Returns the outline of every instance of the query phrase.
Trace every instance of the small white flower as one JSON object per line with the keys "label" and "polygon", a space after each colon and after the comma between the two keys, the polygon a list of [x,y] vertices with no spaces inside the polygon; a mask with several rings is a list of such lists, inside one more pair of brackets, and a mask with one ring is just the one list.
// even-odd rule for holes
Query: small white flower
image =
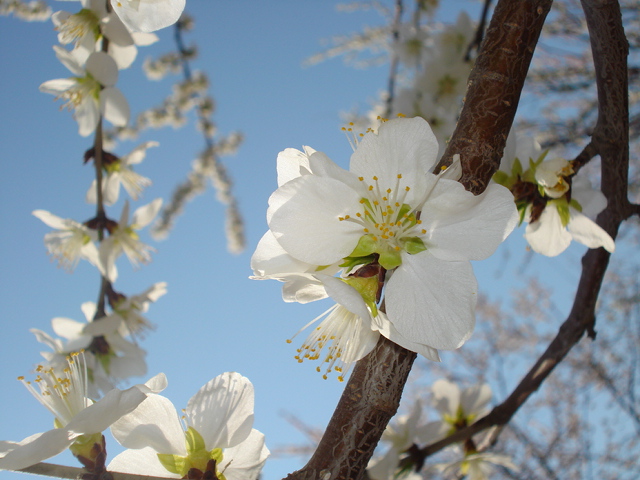
{"label": "small white flower", "polygon": [[80,136],[87,136],[95,130],[101,115],[107,120],[116,126],[123,126],[127,124],[130,114],[128,103],[120,91],[114,87],[118,77],[118,68],[115,61],[105,52],[93,52],[86,58],[86,52],[77,49],[70,52],[59,46],[54,46],[57,58],[75,75],[70,78],[50,80],[40,85],[40,90],[66,100],[65,107],[73,111],[74,118],[78,123]]}
{"label": "small white flower", "polygon": [[162,296],[167,293],[167,286],[166,282],[160,282],[153,285],[144,292],[138,295],[133,295],[128,297],[120,295],[111,302],[113,313],[122,319],[121,333],[124,335],[139,335],[142,331],[153,328],[152,323],[140,314],[147,312],[150,303],[154,302]]}
{"label": "small white flower", "polygon": [[58,261],[60,266],[72,272],[81,258],[88,260],[91,264],[100,268],[100,263],[97,248],[93,242],[97,240],[97,232],[71,219],[63,219],[44,210],[36,210],[31,213],[50,227],[56,229],[57,231],[45,234],[44,241],[46,247],[50,255]]}
{"label": "small white flower", "polygon": [[532,249],[538,253],[551,257],[557,256],[565,250],[573,240],[592,248],[603,247],[612,254],[615,250],[615,243],[609,234],[591,219],[606,207],[607,202],[602,192],[594,189],[587,180],[575,177],[573,167],[567,160],[559,158],[545,160],[546,152],[541,154],[541,148],[533,139],[519,135],[517,136],[512,132],[508,137],[500,169],[494,176],[494,180],[510,189],[514,194],[514,200],[520,212],[521,220],[528,223],[524,235]]}
{"label": "small white flower", "polygon": [[148,397],[134,412],[123,417],[112,425],[111,432],[118,442],[129,449],[114,458],[107,468],[112,471],[182,479],[191,468],[202,472],[214,470],[212,478],[225,478],[229,480],[255,480],[259,475],[269,453],[264,444],[264,435],[252,428],[254,403],[253,387],[249,380],[237,373],[228,372],[220,375],[206,384],[190,399],[184,412],[183,423],[170,400],[156,395]]}
{"label": "small white flower", "polygon": [[134,214],[129,224],[129,203],[125,202],[119,223],[106,239],[100,245],[99,254],[107,279],[113,283],[117,277],[116,259],[124,252],[134,267],[141,263],[146,263],[150,261],[153,248],[141,242],[137,231],[149,225],[154,219],[162,205],[162,199],[156,199],[150,203],[137,209]]}
{"label": "small white flower", "polygon": [[131,412],[146,398],[147,394],[161,391],[166,385],[166,379],[162,373],[142,385],[137,385],[124,391],[115,389],[108,392],[102,399],[95,403],[87,397],[87,372],[84,362],[70,357],[65,368],[61,372],[50,367],[39,366],[37,370],[38,375],[34,382],[37,386],[20,378],[37,400],[54,415],[56,428],[43,433],[39,433],[26,438],[20,442],[1,442],[0,451],[0,469],[16,470],[24,468],[56,455],[70,447],[75,456],[86,455],[86,449],[101,441],[103,431],[122,416]]}
{"label": "small white flower", "polygon": [[492,394],[491,387],[487,384],[482,384],[469,387],[461,390],[457,385],[447,380],[442,379],[435,382],[432,387],[432,391],[434,398],[434,405],[441,415],[443,428],[442,429],[446,430],[445,434],[448,435],[471,424],[489,412],[487,405],[489,404]]}
{"label": "small white flower", "polygon": [[[122,185],[133,200],[137,200],[144,189],[152,184],[151,180],[134,172],[131,166],[141,163],[144,160],[147,148],[159,146],[157,142],[149,141],[138,146],[127,155],[119,158],[114,156],[114,160],[110,162],[103,162],[103,166],[106,173],[103,177],[102,188],[103,200],[106,205],[112,205],[117,202],[120,190],[120,185]],[[96,184],[96,180],[94,180],[86,194],[86,201],[89,203],[96,203],[97,199]]]}
{"label": "small white flower", "polygon": [[185,0],[111,0],[111,6],[115,12],[129,29],[135,32],[151,32],[171,25],[178,21],[185,7]]}

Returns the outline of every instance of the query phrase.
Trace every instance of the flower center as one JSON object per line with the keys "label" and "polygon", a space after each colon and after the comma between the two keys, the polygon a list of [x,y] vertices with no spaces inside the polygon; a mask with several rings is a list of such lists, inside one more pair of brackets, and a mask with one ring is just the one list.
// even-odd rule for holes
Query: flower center
{"label": "flower center", "polygon": [[[414,207],[404,202],[407,195],[411,190],[411,186],[401,186],[402,175],[398,174],[393,188],[382,189],[377,176],[372,177],[372,183],[367,186],[368,195],[360,200],[362,210],[353,216],[338,217],[339,221],[350,221],[360,224],[363,228],[363,234],[354,250],[349,257],[345,258],[345,267],[370,262],[369,257],[375,253],[379,254],[379,262],[385,269],[390,270],[400,265],[401,261],[400,253],[404,250],[412,254],[419,253],[427,248],[419,237],[426,234],[427,230],[422,227],[422,222],[419,218],[420,212],[432,189],[429,189],[423,199]],[[362,177],[358,177],[362,183],[366,180]]]}

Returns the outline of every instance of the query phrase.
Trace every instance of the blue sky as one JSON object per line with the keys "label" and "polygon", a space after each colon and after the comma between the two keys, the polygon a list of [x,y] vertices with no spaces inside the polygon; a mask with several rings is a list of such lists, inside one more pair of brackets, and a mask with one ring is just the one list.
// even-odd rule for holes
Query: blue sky
{"label": "blue sky", "polygon": [[[157,250],[152,263],[136,271],[121,260],[116,289],[133,295],[160,281],[168,282],[169,293],[150,308],[148,316],[158,327],[141,344],[148,352],[149,376],[165,371],[169,379],[167,395],[180,409],[203,384],[223,371],[238,371],[253,381],[256,392],[255,427],[265,433],[269,448],[302,441],[302,436],[281,417],[285,411],[314,426],[325,426],[344,387],[334,378],[324,381],[311,362],[300,365],[293,359],[295,345],[285,343],[299,328],[331,305],[328,301],[305,306],[282,303],[279,283],[249,281],[251,252],[266,229],[265,215],[268,196],[276,188],[275,158],[283,148],[310,145],[346,167],[351,150],[340,129],[339,111],[366,107],[386,85],[388,65],[360,71],[345,67],[339,58],[313,67],[301,67],[304,59],[321,49],[320,40],[338,34],[345,34],[382,21],[375,12],[337,13],[334,1],[290,0],[277,2],[190,0],[186,10],[196,18],[195,32],[187,35],[187,43],[196,42],[201,55],[193,67],[207,71],[217,107],[214,117],[220,132],[242,131],[246,139],[236,156],[225,158],[246,223],[247,251],[234,257],[225,251],[223,210],[211,190],[190,203],[167,240],[156,243],[146,237]],[[51,333],[50,320],[56,316],[82,320],[81,303],[96,300],[99,283],[97,271],[83,263],[70,275],[48,260],[41,237],[50,230],[30,213],[43,208],[63,217],[85,220],[93,216],[93,207],[83,201],[92,177],[92,168],[82,165],[82,156],[92,140],[78,137],[76,123],[52,96],[38,92],[38,86],[46,80],[68,76],[67,70],[57,61],[51,48],[57,41],[51,23],[25,23],[9,17],[0,17],[0,93],[1,176],[0,181],[0,255],[2,322],[0,341],[0,439],[15,440],[51,428],[52,420],[15,378],[31,371],[44,347],[37,343],[28,328],[38,328]],[[183,179],[203,143],[192,124],[180,130],[147,131],[140,140],[158,140],[160,144],[136,170],[154,181],[137,207],[158,197],[168,198],[174,186]],[[159,44],[141,49],[135,65],[122,73],[118,84],[136,113],[157,103],[169,93],[172,79],[149,83],[141,73],[142,58],[172,50],[171,30],[164,30]],[[487,262],[475,266],[482,290],[496,297],[519,283],[517,268],[527,256],[521,230]],[[575,286],[577,260],[583,249],[570,249],[557,264],[539,256],[529,272],[554,272],[554,282]],[[263,478],[279,478],[304,464],[302,459],[270,459]],[[121,145],[115,153],[126,154],[137,142]],[[57,3],[53,7],[74,10],[76,2]],[[118,219],[124,195],[109,215]],[[25,478],[3,471],[0,478]],[[456,353],[444,354],[443,361],[454,361]],[[117,452],[119,447],[110,441],[109,452]]]}

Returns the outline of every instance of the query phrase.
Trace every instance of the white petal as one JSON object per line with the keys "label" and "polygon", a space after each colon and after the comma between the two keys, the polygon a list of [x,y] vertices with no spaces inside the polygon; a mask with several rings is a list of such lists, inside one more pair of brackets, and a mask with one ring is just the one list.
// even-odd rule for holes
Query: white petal
{"label": "white petal", "polygon": [[332,178],[346,184],[359,194],[360,198],[367,195],[367,186],[359,180],[357,175],[346,170],[340,167],[331,160],[327,155],[322,152],[314,152],[309,158],[311,169],[314,175],[322,176]]}
{"label": "white petal", "polygon": [[159,453],[172,454],[186,456],[185,436],[175,408],[169,399],[159,395],[149,395],[134,411],[114,422],[110,431],[119,443],[128,448],[138,449],[149,446]]}
{"label": "white petal", "polygon": [[266,277],[286,273],[305,273],[310,269],[310,265],[295,259],[284,250],[271,231],[269,229],[263,236],[259,242],[251,259],[251,267],[257,277]]}
{"label": "white petal", "polygon": [[549,204],[543,211],[540,217],[537,221],[527,225],[524,236],[533,250],[543,255],[551,257],[557,256],[565,250],[571,242],[571,235],[566,228],[562,226],[562,221],[555,205]]}
{"label": "white petal", "polygon": [[465,190],[460,183],[443,179],[438,184],[422,212],[421,219],[428,233],[422,237],[430,253],[443,260],[482,260],[492,255],[500,244],[512,231],[518,220],[517,210],[511,193],[507,188],[493,183],[481,194],[476,196]]}
{"label": "white petal", "polygon": [[74,339],[78,337],[83,336],[83,329],[86,324],[71,319],[60,317],[55,317],[51,322],[53,331],[58,335],[66,339]]}
{"label": "white petal", "polygon": [[482,384],[466,388],[461,392],[460,399],[460,405],[463,411],[466,416],[473,415],[475,416],[482,415],[487,412],[487,406],[491,400],[492,394],[492,390],[488,384]]}
{"label": "white petal", "polygon": [[404,118],[394,119],[384,123],[379,127],[377,135],[371,133],[365,134],[351,158],[350,165],[350,171],[368,180],[374,175],[379,178],[381,184],[390,186],[394,185],[398,174],[408,179],[418,178],[431,171],[435,165],[438,153],[438,143],[428,123],[422,117],[410,118]]}
{"label": "white petal", "polygon": [[116,14],[110,13],[106,19],[102,21],[101,26],[102,33],[108,38],[110,45],[113,44],[122,47],[132,46],[134,42],[132,35]]}
{"label": "white petal", "polygon": [[327,298],[326,290],[323,284],[310,274],[303,275],[286,275],[277,279],[284,282],[282,293],[284,302],[295,302],[303,304]]}
{"label": "white petal", "polygon": [[86,69],[103,87],[112,87],[117,82],[118,76],[118,70],[116,62],[105,52],[99,51],[91,54],[88,58],[86,64]]}
{"label": "white petal", "polygon": [[151,32],[166,27],[175,23],[179,18],[185,6],[185,0],[140,0],[136,9],[134,2],[127,0],[112,0],[111,5],[113,9],[127,27],[132,31]]}
{"label": "white petal", "polygon": [[109,428],[112,424],[123,416],[135,410],[148,396],[135,386],[123,391],[118,389],[114,389],[110,391],[101,399],[80,412],[67,424],[66,428],[70,431],[81,434],[88,434],[99,433]]}
{"label": "white petal", "polygon": [[76,435],[64,429],[54,429],[43,433],[39,433],[26,438],[20,442],[12,445],[13,448],[0,458],[0,470],[18,470],[30,466],[54,456],[64,451],[73,441]]}
{"label": "white petal", "polygon": [[344,282],[339,278],[319,274],[315,276],[324,284],[327,294],[334,300],[356,315],[367,321],[372,317],[360,293],[353,287]]}
{"label": "white petal", "polygon": [[432,392],[434,399],[434,407],[439,411],[442,416],[447,415],[454,418],[457,417],[458,408],[460,404],[460,397],[461,393],[458,385],[447,380],[442,379],[435,382],[432,387]]}
{"label": "white petal", "polygon": [[136,59],[138,51],[137,47],[135,45],[123,46],[119,46],[114,44],[110,44],[108,52],[112,57],[115,61],[119,70],[122,70],[130,67]]}
{"label": "white petal", "polygon": [[403,254],[401,266],[393,273],[386,287],[386,308],[388,317],[401,335],[410,340],[437,349],[451,350],[460,347],[472,334],[475,323],[475,307],[477,299],[477,283],[469,262],[448,262],[437,259],[427,251],[414,255]]}
{"label": "white petal", "polygon": [[163,202],[161,198],[158,198],[146,205],[138,208],[134,213],[132,219],[131,225],[136,229],[140,229],[146,227],[154,219],[161,207]]}
{"label": "white petal", "polygon": [[233,372],[226,372],[213,379],[203,386],[189,401],[186,411],[191,425],[202,435],[205,440],[207,450],[234,446],[246,439],[250,433],[253,425],[254,391],[251,382],[240,374]]}
{"label": "white petal", "polygon": [[[303,174],[308,174],[311,172],[309,164],[309,157],[310,153],[307,153],[307,147],[305,147],[305,152],[303,152],[293,148],[288,148],[278,154],[277,159],[277,182],[279,187],[291,180],[298,177]],[[310,149],[311,153],[315,150]]]}
{"label": "white petal", "polygon": [[316,265],[330,265],[351,253],[357,244],[358,240],[363,234],[362,227],[350,221],[339,221],[339,217],[354,216],[359,209],[360,195],[343,183],[334,179],[312,175],[305,175],[289,182],[278,189],[272,196],[273,204],[281,205],[270,216],[269,226],[278,241],[289,254],[301,261]]}
{"label": "white petal", "polygon": [[68,228],[68,222],[64,219],[44,210],[35,210],[31,213],[35,216],[48,226],[55,229],[63,230]]}
{"label": "white petal", "polygon": [[78,58],[74,53],[78,53],[74,51],[69,51],[64,48],[54,44],[53,48],[55,52],[56,56],[61,63],[66,67],[76,76],[81,77],[85,77],[85,70],[82,66]]}
{"label": "white petal", "polygon": [[118,455],[109,463],[108,468],[109,472],[117,472],[153,476],[163,478],[180,478],[180,475],[172,473],[165,469],[159,461],[156,450],[149,447],[136,450],[127,450]]}
{"label": "white petal", "polygon": [[47,81],[41,84],[39,88],[41,92],[57,95],[65,92],[77,84],[76,80],[72,78],[65,78],[63,79],[56,79]]}
{"label": "white petal", "polygon": [[386,338],[406,349],[417,353],[432,361],[440,362],[438,350],[429,346],[417,343],[399,333],[395,326],[389,321],[387,315],[380,311],[377,316],[373,319],[373,328]]}
{"label": "white petal", "polygon": [[568,231],[574,240],[591,248],[595,248],[602,247],[612,254],[615,250],[615,242],[609,234],[597,224],[584,215],[572,208],[570,220],[567,226]]}
{"label": "white petal", "polygon": [[159,37],[152,33],[132,32],[132,36],[136,46],[148,46],[153,44],[159,41]]}
{"label": "white petal", "polygon": [[97,126],[100,117],[100,113],[98,104],[93,97],[86,96],[76,107],[73,115],[78,124],[79,130],[79,135],[83,136],[87,136],[94,132]]}
{"label": "white petal", "polygon": [[126,99],[119,89],[113,87],[111,88],[106,88],[100,92],[101,109],[104,115],[104,118],[115,126],[124,126],[128,123],[130,116],[130,109]]}
{"label": "white petal", "polygon": [[264,464],[270,453],[264,444],[264,435],[257,430],[253,429],[246,440],[234,447],[228,448],[224,450],[220,469],[224,471],[224,475],[227,480],[253,480],[257,479]]}
{"label": "white petal", "polygon": [[582,208],[582,213],[591,218],[595,218],[596,215],[606,208],[608,201],[602,192],[593,188],[587,179],[579,178],[574,178],[572,182],[571,193],[572,191],[572,198],[579,202]]}

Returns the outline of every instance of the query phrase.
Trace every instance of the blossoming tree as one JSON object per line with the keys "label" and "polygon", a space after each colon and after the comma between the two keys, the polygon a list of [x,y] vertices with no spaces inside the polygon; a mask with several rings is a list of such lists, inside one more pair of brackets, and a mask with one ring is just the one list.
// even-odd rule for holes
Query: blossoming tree
{"label": "blossoming tree", "polygon": [[[351,115],[345,130],[353,151],[328,155],[329,144],[297,149],[283,143],[275,161],[278,187],[268,200],[267,227],[251,258],[252,279],[280,281],[284,302],[308,305],[328,298],[332,305],[303,328],[306,340],[288,339],[298,363],[313,363],[321,378],[343,381],[344,391],[326,428],[315,440],[309,461],[287,479],[493,478],[518,478],[518,470],[537,479],[529,459],[538,462],[547,478],[561,478],[532,434],[520,431],[513,416],[533,406],[533,393],[549,384],[562,393],[577,390],[559,388],[552,372],[589,338],[596,340],[596,309],[611,255],[620,252],[619,229],[640,212],[629,198],[629,123],[627,39],[637,40],[622,27],[635,13],[625,3],[583,0],[580,13],[563,2],[556,13],[548,0],[485,2],[477,20],[465,11],[440,24],[437,1],[396,2],[389,7],[371,3],[389,19],[384,25],[338,43],[325,57],[370,48],[389,61],[388,87],[367,115]],[[43,82],[39,89],[66,103],[81,137],[94,139],[82,158],[95,172],[81,193],[96,210],[79,220],[39,205],[32,214],[50,228],[44,239],[47,252],[68,272],[90,265],[97,273],[97,302],[84,301],[81,306],[86,322],[60,316],[50,322],[55,336],[36,328],[31,333],[50,350],[42,353],[46,361],[26,387],[55,417],[53,429],[17,440],[0,441],[0,469],[93,479],[155,477],[229,480],[258,478],[269,454],[263,433],[254,428],[254,385],[220,357],[207,356],[227,343],[256,363],[251,337],[270,315],[266,307],[236,341],[220,333],[219,324],[238,321],[229,311],[206,312],[207,325],[192,326],[190,318],[162,328],[181,330],[162,355],[184,357],[190,374],[194,365],[207,364],[209,380],[187,401],[183,418],[164,394],[168,383],[162,374],[126,389],[121,382],[148,374],[143,338],[153,325],[145,316],[151,305],[167,293],[167,282],[157,282],[128,294],[121,257],[137,267],[156,257],[143,232],[160,215],[153,228],[158,237],[165,236],[186,204],[211,182],[226,210],[227,249],[238,253],[244,245],[243,224],[221,156],[235,150],[243,137],[217,135],[206,74],[190,71],[196,48],[185,46],[182,35],[192,27],[182,0],[120,1],[82,0],[79,11],[52,14],[58,38],[55,55],[72,76]],[[578,15],[588,30],[597,93],[589,134],[574,128],[569,141],[585,145],[573,159],[558,146],[561,136],[516,133],[516,113],[543,27],[574,20]],[[526,332],[527,321],[507,322],[509,316],[487,299],[470,263],[491,257],[514,230],[522,224],[532,253],[556,259],[575,241],[587,247],[573,303],[564,324],[550,330]],[[160,198],[137,205],[154,180],[137,172],[142,161],[164,147],[154,138],[140,142],[127,153],[115,154],[117,144],[153,128],[182,125],[188,115],[195,116],[205,145],[184,182],[177,186],[167,207]],[[132,118],[123,71],[133,65],[139,49],[159,40],[153,32],[172,25],[177,51],[144,63],[149,78],[159,79],[174,71],[185,76],[161,105]],[[582,362],[619,404],[620,409],[639,427],[634,373],[626,376],[628,389],[624,395],[613,371],[635,370],[610,348],[608,361],[586,354]],[[637,279],[620,307],[601,299],[603,313],[619,309],[632,318],[626,337],[630,358],[637,358]],[[502,383],[486,384],[494,363],[509,352],[511,336],[522,340],[518,370],[526,372],[517,379],[500,371]],[[40,20],[50,13],[45,4],[1,1],[0,12]],[[545,299],[546,292],[531,282],[516,314],[548,315],[534,300]],[[82,470],[40,463],[68,448],[83,466]],[[435,377],[426,390],[407,383],[410,371],[429,369]],[[276,282],[258,282],[228,295],[234,304],[251,302],[248,290]],[[109,458],[103,431],[110,427],[113,438],[126,450]],[[395,417],[403,392],[415,400],[409,413]],[[232,276],[222,269],[220,288],[225,293]],[[209,248],[203,255],[218,263],[221,254]],[[551,409],[564,400],[556,397],[544,404]],[[592,168],[595,157],[600,159],[600,174]]]}

